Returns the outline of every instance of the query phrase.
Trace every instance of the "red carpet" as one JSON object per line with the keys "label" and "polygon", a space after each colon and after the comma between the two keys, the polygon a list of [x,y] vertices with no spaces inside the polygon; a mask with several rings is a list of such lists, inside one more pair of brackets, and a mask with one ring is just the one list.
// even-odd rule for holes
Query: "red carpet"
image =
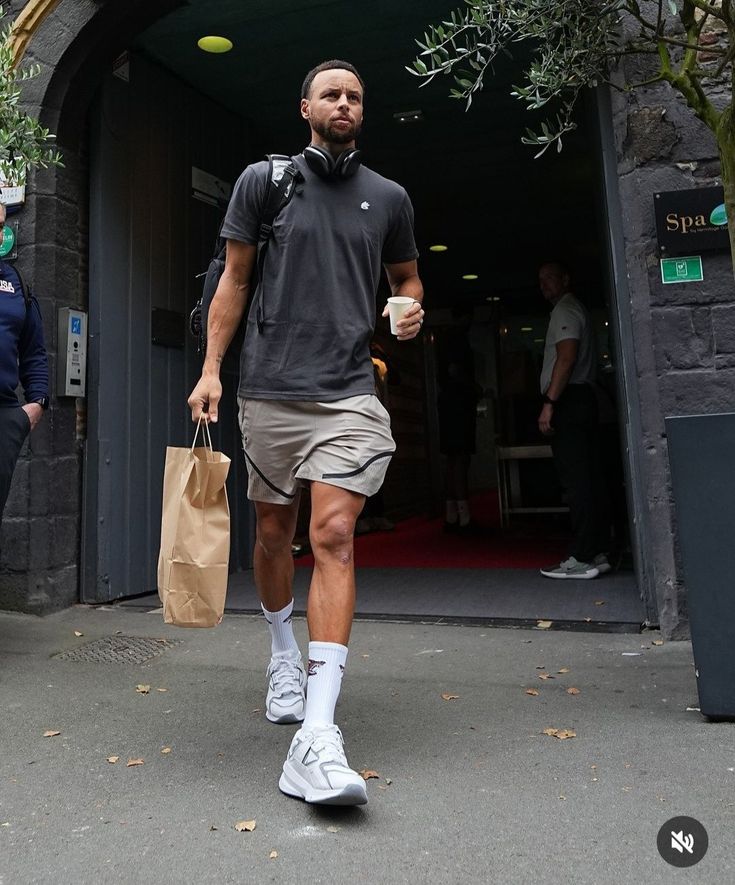
{"label": "red carpet", "polygon": [[[355,562],[357,567],[405,568],[537,568],[561,561],[566,555],[566,541],[559,536],[558,529],[550,528],[547,536],[541,523],[531,529],[527,526],[519,528],[514,525],[505,530],[500,530],[497,496],[497,491],[491,490],[473,497],[471,501],[472,516],[478,527],[478,533],[468,538],[443,532],[443,518],[414,517],[397,524],[393,532],[372,532],[355,538]],[[294,560],[297,566],[313,566],[313,556],[305,555]]]}

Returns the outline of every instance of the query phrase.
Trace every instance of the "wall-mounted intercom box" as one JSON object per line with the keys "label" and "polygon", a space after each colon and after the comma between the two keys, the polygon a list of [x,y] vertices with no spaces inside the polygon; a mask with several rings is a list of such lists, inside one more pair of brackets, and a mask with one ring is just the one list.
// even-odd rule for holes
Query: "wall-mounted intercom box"
{"label": "wall-mounted intercom box", "polygon": [[61,308],[58,312],[57,396],[85,397],[86,388],[87,328],[87,313],[73,308]]}

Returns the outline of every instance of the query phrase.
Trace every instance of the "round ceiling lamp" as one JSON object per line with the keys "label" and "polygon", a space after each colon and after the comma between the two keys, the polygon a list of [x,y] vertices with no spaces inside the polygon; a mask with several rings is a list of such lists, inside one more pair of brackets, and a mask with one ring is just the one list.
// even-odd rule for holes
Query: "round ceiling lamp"
{"label": "round ceiling lamp", "polygon": [[209,53],[219,54],[229,52],[233,47],[232,41],[225,37],[212,35],[201,37],[197,42],[198,47],[202,50]]}
{"label": "round ceiling lamp", "polygon": [[473,281],[478,279],[480,277],[476,274],[473,274],[469,273],[471,274],[466,274],[462,275],[462,279],[468,281]]}
{"label": "round ceiling lamp", "polygon": [[430,245],[429,250],[432,252],[440,253],[441,252],[445,252],[449,249],[447,245],[440,244]]}

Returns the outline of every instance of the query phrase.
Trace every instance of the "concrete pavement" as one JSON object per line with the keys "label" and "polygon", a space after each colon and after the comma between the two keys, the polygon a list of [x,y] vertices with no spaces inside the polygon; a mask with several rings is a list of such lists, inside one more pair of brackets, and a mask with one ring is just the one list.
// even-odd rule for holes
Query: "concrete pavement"
{"label": "concrete pavement", "polygon": [[[79,607],[45,618],[0,613],[0,885],[116,883],[395,883],[678,882],[727,883],[735,880],[735,725],[705,723],[698,711],[690,644],[652,644],[659,634],[609,634],[368,622],[356,622],[338,715],[351,766],[380,774],[368,781],[369,805],[355,810],[310,807],[279,793],[276,782],[294,727],[268,724],[262,713],[269,643],[261,618],[235,614],[214,630],[188,631],[164,626],[160,614],[107,607]],[[709,850],[698,866],[679,870],[663,862],[656,849],[656,833],[668,818],[685,814],[699,819],[709,832]],[[180,640],[143,664],[76,662],[53,657],[101,638],[122,636]],[[545,728],[570,729],[577,735],[564,741],[542,733]],[[235,822],[255,819],[254,832],[236,832]],[[305,650],[306,624],[297,620],[295,630]]]}

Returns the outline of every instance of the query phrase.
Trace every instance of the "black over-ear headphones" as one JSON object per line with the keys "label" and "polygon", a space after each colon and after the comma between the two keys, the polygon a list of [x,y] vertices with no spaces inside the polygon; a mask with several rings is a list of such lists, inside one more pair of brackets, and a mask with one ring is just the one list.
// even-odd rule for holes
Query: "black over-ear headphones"
{"label": "black over-ear headphones", "polygon": [[332,156],[328,151],[314,145],[309,145],[303,150],[303,155],[310,169],[322,178],[346,179],[352,177],[357,171],[361,163],[361,151],[354,149],[348,149],[342,152],[336,160]]}

